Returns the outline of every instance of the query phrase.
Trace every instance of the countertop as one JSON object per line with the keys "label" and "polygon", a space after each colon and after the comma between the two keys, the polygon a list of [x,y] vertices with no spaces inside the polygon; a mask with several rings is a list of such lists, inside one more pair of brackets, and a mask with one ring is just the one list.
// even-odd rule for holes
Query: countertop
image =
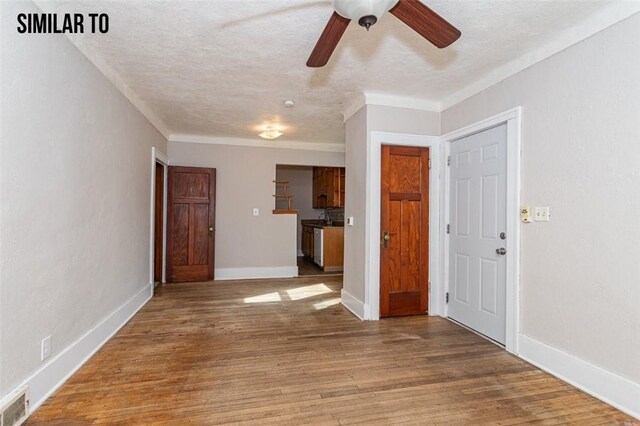
{"label": "countertop", "polygon": [[315,228],[344,228],[344,221],[333,221],[331,226],[327,225],[326,221],[318,219],[302,219],[301,222],[302,226],[307,226]]}

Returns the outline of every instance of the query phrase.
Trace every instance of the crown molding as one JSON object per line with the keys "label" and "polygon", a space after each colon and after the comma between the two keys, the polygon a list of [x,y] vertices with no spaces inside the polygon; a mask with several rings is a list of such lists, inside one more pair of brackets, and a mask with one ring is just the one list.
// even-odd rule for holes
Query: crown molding
{"label": "crown molding", "polygon": [[391,107],[412,109],[424,111],[437,112],[441,111],[441,103],[429,99],[425,99],[392,95],[374,92],[361,92],[356,98],[350,106],[343,111],[343,116],[345,122],[362,108],[366,105],[371,105]]}
{"label": "crown molding", "polygon": [[305,150],[327,152],[345,152],[345,145],[337,143],[325,143],[293,141],[286,140],[278,141],[264,141],[255,139],[209,136],[185,134],[171,134],[168,138],[168,142],[183,143],[192,143],[221,145],[238,146],[285,149]]}
{"label": "crown molding", "polygon": [[567,29],[558,37],[543,47],[523,55],[497,68],[479,80],[453,93],[445,98],[441,104],[441,112],[483,91],[568,48],[613,25],[635,14],[640,12],[640,1],[619,1],[613,3],[586,19],[577,26]]}
{"label": "crown molding", "polygon": [[364,93],[359,93],[353,101],[343,112],[343,118],[344,122],[345,122],[359,111],[363,107],[366,105],[366,98]]}
{"label": "crown molding", "polygon": [[434,112],[438,112],[441,110],[441,106],[440,102],[429,99],[400,96],[371,92],[365,92],[366,103],[369,105],[385,106],[392,107],[413,109]]}
{"label": "crown molding", "polygon": [[82,52],[123,95],[150,123],[153,126],[168,140],[170,134],[170,130],[163,120],[158,117],[147,104],[136,95],[122,79],[119,73],[106,63],[100,55],[91,51],[87,47],[79,45],[70,37],[68,37],[72,42],[76,48]]}
{"label": "crown molding", "polygon": [[[100,71],[143,116],[168,140],[170,133],[168,127],[163,120],[158,117],[147,104],[138,97],[123,80],[119,73],[104,60],[101,55],[79,42],[79,37],[74,34],[68,33],[64,36]],[[55,12],[50,9],[49,2],[42,0],[33,0],[34,5],[43,12]]]}

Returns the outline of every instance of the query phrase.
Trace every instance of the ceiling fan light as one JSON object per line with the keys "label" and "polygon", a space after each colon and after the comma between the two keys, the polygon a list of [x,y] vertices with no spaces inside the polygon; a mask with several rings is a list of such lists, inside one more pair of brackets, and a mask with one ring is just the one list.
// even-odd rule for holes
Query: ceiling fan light
{"label": "ceiling fan light", "polygon": [[378,19],[386,12],[390,10],[399,0],[334,0],[334,8],[337,12],[337,13],[346,18],[357,21],[366,16],[373,16]]}
{"label": "ceiling fan light", "polygon": [[259,136],[265,139],[272,140],[277,138],[282,135],[283,135],[283,132],[279,131],[276,129],[267,129],[265,130],[259,134]]}

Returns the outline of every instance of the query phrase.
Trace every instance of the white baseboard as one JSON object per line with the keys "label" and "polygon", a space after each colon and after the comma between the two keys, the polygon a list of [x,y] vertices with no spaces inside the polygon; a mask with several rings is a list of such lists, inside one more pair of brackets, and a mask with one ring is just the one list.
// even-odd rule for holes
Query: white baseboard
{"label": "white baseboard", "polygon": [[33,413],[50,395],[62,385],[106,343],[121,327],[125,325],[152,296],[153,292],[153,284],[147,284],[142,290],[113,312],[85,334],[44,365],[27,379],[20,387],[28,384],[29,390],[29,412]]}
{"label": "white baseboard", "polygon": [[619,376],[576,357],[521,334],[519,334],[519,356],[530,363],[593,396],[640,420],[640,384]]}
{"label": "white baseboard", "polygon": [[281,278],[298,277],[298,266],[283,266],[281,267],[260,267],[238,268],[215,268],[215,280],[228,280],[249,279],[272,278]]}
{"label": "white baseboard", "polygon": [[344,306],[352,313],[361,320],[365,320],[365,314],[366,310],[365,308],[365,304],[343,289],[342,288],[341,295],[341,304]]}

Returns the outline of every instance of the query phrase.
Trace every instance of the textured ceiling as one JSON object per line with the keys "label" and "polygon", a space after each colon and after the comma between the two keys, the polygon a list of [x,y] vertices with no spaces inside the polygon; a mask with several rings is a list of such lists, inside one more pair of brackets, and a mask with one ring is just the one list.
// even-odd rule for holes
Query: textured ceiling
{"label": "textured ceiling", "polygon": [[[306,68],[305,62],[332,11],[331,1],[297,0],[208,0],[204,1],[79,1],[37,2],[44,11],[69,12],[102,12],[110,14],[109,34],[83,35],[70,37],[118,85],[130,92],[144,112],[153,117],[165,133],[256,139],[256,126],[275,121],[286,127],[286,134],[277,140],[329,143],[342,143],[344,138],[343,112],[362,91],[424,99],[439,104],[463,88],[473,85],[499,67],[551,43],[607,6],[611,2],[584,0],[525,1],[511,0],[431,0],[424,2],[462,30],[462,38],[446,50],[436,49],[390,14],[385,15],[368,33],[352,22],[327,66],[320,69]],[[287,109],[282,105],[287,98],[296,101],[295,109]]]}

